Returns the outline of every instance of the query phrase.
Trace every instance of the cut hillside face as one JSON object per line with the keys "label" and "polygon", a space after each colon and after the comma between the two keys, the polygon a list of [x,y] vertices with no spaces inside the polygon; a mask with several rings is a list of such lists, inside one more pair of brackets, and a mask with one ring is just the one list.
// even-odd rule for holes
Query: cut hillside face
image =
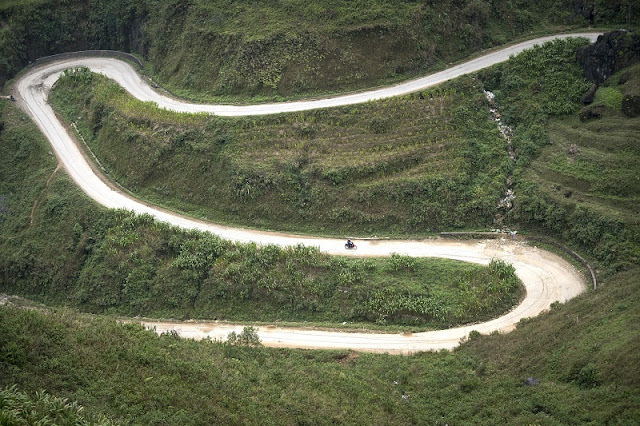
{"label": "cut hillside face", "polygon": [[602,83],[618,71],[640,61],[640,34],[633,31],[614,31],[603,35],[599,37],[596,43],[581,48],[577,53],[577,57],[584,70],[587,79],[597,84]]}
{"label": "cut hillside face", "polygon": [[375,0],[356,2],[345,0],[309,1],[305,0],[246,2],[223,0],[214,2],[197,0],[144,0],[133,2],[126,0],[13,0],[0,4],[0,84],[14,76],[19,70],[42,56],[83,49],[114,49],[136,54],[147,60],[148,72],[176,95],[202,100],[251,101],[307,96],[373,87],[441,69],[478,51],[522,39],[563,30],[608,25],[639,25],[640,8],[627,9],[614,2],[583,1],[581,6],[553,0],[508,2],[491,2],[487,0],[426,2],[417,0],[398,2]]}

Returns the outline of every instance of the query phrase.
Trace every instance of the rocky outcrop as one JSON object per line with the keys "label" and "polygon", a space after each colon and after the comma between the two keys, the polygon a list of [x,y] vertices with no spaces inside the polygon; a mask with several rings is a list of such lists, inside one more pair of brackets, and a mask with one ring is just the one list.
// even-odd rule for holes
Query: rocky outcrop
{"label": "rocky outcrop", "polygon": [[621,69],[634,63],[640,61],[640,33],[629,31],[614,31],[606,34],[599,37],[596,43],[584,47],[577,52],[577,58],[584,70],[587,79],[595,83],[601,83]]}
{"label": "rocky outcrop", "polygon": [[622,110],[624,114],[630,117],[636,117],[640,116],[640,95],[633,95],[627,94],[623,97],[622,104]]}
{"label": "rocky outcrop", "polygon": [[640,67],[635,67],[627,71],[620,76],[618,82],[620,84],[624,84],[625,89],[621,107],[623,113],[630,117],[636,117],[640,116]]}
{"label": "rocky outcrop", "polygon": [[596,92],[598,88],[598,84],[597,83],[593,83],[590,89],[582,96],[581,100],[583,104],[587,105],[592,103],[594,99],[595,95]]}

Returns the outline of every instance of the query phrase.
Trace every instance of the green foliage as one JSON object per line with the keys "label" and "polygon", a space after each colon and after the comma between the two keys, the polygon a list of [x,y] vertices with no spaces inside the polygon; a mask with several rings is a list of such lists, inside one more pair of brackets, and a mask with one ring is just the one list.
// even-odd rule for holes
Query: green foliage
{"label": "green foliage", "polygon": [[146,13],[146,5],[142,2],[132,2],[121,0],[97,1],[79,0],[58,1],[50,0],[3,1],[0,7],[0,20],[3,24],[0,30],[0,85],[12,77],[22,68],[38,58],[62,52],[92,49],[112,49],[126,51],[143,51],[144,47],[142,28]]}
{"label": "green foliage", "polygon": [[609,108],[616,110],[620,110],[622,106],[623,93],[616,89],[611,87],[599,87],[595,95],[594,102],[593,100],[594,105],[603,105]]}
{"label": "green foliage", "polygon": [[[445,1],[435,2],[370,0],[358,2],[340,0],[322,1],[292,1],[283,2],[257,2],[250,9],[234,1],[224,1],[213,4],[198,2],[151,2],[146,33],[151,41],[148,56],[153,66],[153,72],[175,92],[185,96],[203,99],[253,96],[258,99],[296,96],[365,88],[427,72],[460,59],[471,52],[505,43],[525,34],[559,26],[590,25],[589,21],[576,14],[573,6],[552,1],[534,2]],[[627,22],[615,13],[605,14],[616,9],[613,5],[601,4],[597,12],[599,22]],[[201,55],[199,48],[203,45],[209,46],[207,55]],[[637,21],[639,12],[631,10],[630,19]]]}
{"label": "green foliage", "polygon": [[221,222],[294,231],[320,232],[332,228],[334,233],[421,234],[473,224],[481,226],[491,223],[508,161],[493,123],[488,119],[486,102],[480,88],[472,78],[463,78],[443,87],[399,98],[348,107],[274,116],[232,119],[174,114],[134,100],[113,84],[98,76],[86,77],[82,69],[60,79],[50,98],[68,120],[74,120],[92,149],[113,178],[126,187],[153,202]]}
{"label": "green foliage", "polygon": [[438,298],[416,295],[403,294],[393,289],[385,289],[374,292],[369,298],[362,309],[377,317],[377,321],[385,324],[388,318],[403,316],[420,316],[429,318],[433,320],[442,322],[445,321],[449,313],[446,305],[443,300],[438,300]]}
{"label": "green foliage", "polygon": [[[548,143],[540,152],[539,157],[521,174],[516,187],[517,196],[511,218],[532,228],[560,236],[596,260],[607,273],[623,269],[636,263],[640,252],[640,236],[637,211],[640,192],[637,183],[640,178],[640,153],[637,142],[640,137],[637,117],[628,117],[620,112],[621,94],[637,82],[632,68],[623,70],[608,80],[598,91],[612,96],[599,95],[599,102],[609,103],[609,107],[601,111],[599,118],[584,122],[575,115],[553,120],[544,127]],[[541,134],[540,126],[518,126],[518,133],[530,134],[534,130]]]}
{"label": "green foliage", "polygon": [[[76,314],[70,311],[52,312],[0,307],[0,338],[10,342],[27,357],[19,369],[6,360],[0,360],[0,386],[16,385],[30,392],[44,388],[51,393],[80,401],[86,408],[86,415],[107,415],[115,421],[143,424],[203,424],[215,419],[223,423],[293,423],[327,418],[326,423],[347,423],[357,418],[380,424],[426,424],[445,421],[450,424],[502,423],[533,424],[547,422],[570,424],[577,421],[604,424],[611,421],[632,423],[640,416],[637,384],[640,373],[636,328],[640,293],[636,292],[638,268],[612,277],[599,289],[554,308],[547,314],[530,320],[511,333],[483,336],[471,333],[472,338],[453,352],[418,353],[408,356],[358,353],[347,351],[316,351],[230,346],[223,342],[196,342],[165,335],[158,336],[140,326]],[[526,386],[527,377],[534,377],[540,385]]]}
{"label": "green foliage", "polygon": [[503,116],[515,128],[511,143],[517,157],[513,178],[515,194],[514,209],[508,214],[508,219],[536,231],[554,235],[589,255],[608,273],[623,269],[637,262],[640,248],[638,215],[638,173],[640,169],[638,145],[638,119],[620,114],[624,95],[638,83],[633,69],[623,70],[603,84],[598,90],[594,105],[609,107],[598,111],[597,118],[587,122],[579,122],[576,112],[580,107],[580,97],[589,87],[575,61],[575,50],[582,42],[578,39],[543,45],[510,59],[508,63],[481,73],[484,83],[494,91]]}
{"label": "green foliage", "polygon": [[584,79],[581,69],[575,59],[575,53],[578,48],[586,44],[586,40],[578,39],[554,40],[527,50],[512,58],[507,63],[494,68],[486,78],[490,90],[494,91],[501,111],[508,124],[529,125],[544,123],[548,117],[568,114],[577,111],[581,95],[588,89],[590,84]]}
{"label": "green foliage", "polygon": [[143,0],[135,2],[120,0],[4,0],[0,8],[0,84],[12,77],[21,68],[39,57],[61,52],[91,49],[113,49],[136,53],[148,59],[150,72],[175,93],[196,98],[235,97],[260,99],[299,96],[371,87],[435,70],[484,49],[510,42],[524,36],[593,25],[637,26],[640,18],[637,8],[615,2],[598,1],[591,18],[585,18],[573,4],[554,1],[491,2],[486,0],[436,2],[372,0],[355,2],[344,0],[306,1],[298,0],[253,2],[251,6],[232,0],[211,2],[178,0]]}
{"label": "green foliage", "polygon": [[234,332],[230,332],[225,343],[229,346],[254,347],[262,346],[259,336],[256,329],[250,326],[246,326],[248,327],[244,327],[242,332],[238,334]]}
{"label": "green foliage", "polygon": [[[371,324],[384,315],[386,324],[393,326],[444,327],[494,316],[510,309],[519,298],[519,285],[505,293],[489,291],[493,282],[502,279],[487,269],[458,262],[413,258],[398,255],[378,260],[332,258],[311,247],[297,246],[285,248],[270,245],[259,247],[254,244],[234,244],[207,233],[179,230],[158,222],[148,215],[134,215],[126,210],[106,211],[95,207],[81,195],[62,170],[51,175],[54,165],[40,137],[32,133],[31,125],[22,121],[17,110],[12,107],[4,109],[3,120],[12,126],[0,134],[2,159],[0,194],[8,194],[3,201],[4,210],[15,213],[2,216],[0,246],[0,290],[23,295],[52,304],[73,305],[90,312],[163,317],[223,319],[241,321],[307,321],[319,323],[342,323]],[[94,77],[81,70],[69,74],[74,79],[83,80]],[[382,299],[388,292],[399,301],[389,308]],[[22,353],[10,351],[5,357],[23,359]],[[16,163],[25,167],[21,174],[15,174]],[[28,217],[33,207],[33,219]]]}
{"label": "green foliage", "polygon": [[603,279],[597,291],[556,307],[543,316],[523,323],[514,332],[504,335],[489,336],[473,340],[459,351],[461,355],[479,355],[495,361],[494,369],[513,377],[536,377],[543,383],[555,382],[567,384],[581,392],[606,388],[608,384],[615,383],[620,386],[629,385],[635,387],[640,369],[635,365],[638,355],[633,347],[638,343],[633,328],[627,328],[627,324],[637,318],[638,309],[632,306],[638,295],[635,289],[638,283],[638,268],[632,266],[631,270]]}
{"label": "green foliage", "polygon": [[[533,102],[529,111],[522,104],[513,112],[518,148],[533,160],[515,173],[517,203],[512,217],[527,226],[564,238],[598,260],[603,270],[615,274],[601,279],[600,289],[556,307],[541,317],[524,321],[512,334],[473,337],[454,353],[415,354],[407,357],[350,353],[346,351],[257,350],[234,346],[232,357],[223,343],[183,341],[134,326],[63,312],[59,314],[0,307],[0,386],[15,385],[32,392],[46,388],[50,393],[80,401],[93,416],[103,412],[123,424],[347,423],[366,418],[369,424],[638,423],[637,122],[609,112],[586,125],[573,118],[546,120],[545,111],[565,113],[568,99],[550,100],[532,90]],[[245,300],[247,318],[257,319],[249,300],[262,307],[268,294],[285,313],[317,311],[320,302],[336,294],[355,294],[356,305],[374,307],[366,313],[371,318],[415,324],[416,311],[463,313],[472,320],[487,315],[481,304],[514,283],[508,278],[509,266],[495,261],[478,276],[454,269],[452,284],[467,304],[457,308],[438,305],[450,299],[443,289],[424,286],[426,276],[421,261],[407,268],[401,255],[381,264],[324,258],[300,246],[282,250],[272,247],[239,246],[173,230],[125,212],[105,212],[83,198],[64,174],[57,175],[45,186],[56,165],[40,135],[15,109],[0,103],[0,282],[14,292],[30,295],[44,302],[77,303],[97,312],[164,312],[172,316],[212,315],[213,309],[198,310],[200,301],[222,299],[221,306]],[[88,106],[83,131],[113,126],[103,137],[123,136],[131,153],[143,152],[151,162],[173,152],[175,163],[195,165],[195,173],[202,177],[215,170],[207,161],[230,156],[229,150],[247,154],[267,140],[287,148],[277,148],[285,159],[271,167],[255,160],[233,166],[234,191],[245,202],[272,193],[270,169],[283,169],[282,181],[297,189],[288,200],[299,210],[318,197],[315,187],[320,179],[346,183],[355,176],[368,177],[358,190],[389,178],[384,165],[343,166],[343,161],[321,163],[312,169],[313,148],[325,126],[351,140],[362,138],[362,132],[348,133],[353,126],[366,129],[366,136],[417,132],[406,122],[390,120],[372,127],[371,107],[343,108],[338,116],[327,112],[229,125],[224,120],[196,118],[188,129],[178,117],[155,112],[154,107],[121,100],[117,125],[110,123],[110,101],[122,95],[108,92]],[[482,191],[491,187],[499,195],[491,173],[468,176],[482,170],[498,139],[490,136],[492,123],[487,120],[481,93],[468,90],[471,79],[456,83],[464,86],[464,103],[458,95],[433,94],[437,105],[439,100],[454,99],[446,115],[457,122],[435,123],[422,131],[437,135],[448,124],[465,145],[454,145],[456,154],[442,159],[442,169],[462,168],[457,177],[438,173],[413,181],[411,177],[440,167],[431,163],[395,176],[396,181],[376,189],[416,213],[415,225],[463,226],[473,223],[469,208],[457,203],[467,192],[475,215],[490,217],[496,197]],[[483,35],[467,27],[491,22],[492,13],[516,26],[518,31],[532,28],[537,15],[520,5],[511,9],[510,1],[487,7],[487,1],[463,3],[478,22],[458,20],[458,13],[443,17],[433,13],[438,4],[421,7],[445,26],[451,15],[465,26],[461,33],[471,44]],[[338,219],[373,223],[375,198],[353,197],[348,204],[332,208]],[[352,157],[385,156],[388,145],[409,157],[413,141],[362,145]],[[22,36],[1,27],[2,64],[14,68],[16,52],[10,46],[21,46]],[[339,15],[356,27],[363,19],[388,19],[386,8],[367,7],[368,12]],[[595,19],[604,19],[609,5],[622,18],[631,3],[598,2]],[[47,22],[67,22],[35,10],[32,29]],[[163,2],[178,18],[188,9],[187,3]],[[415,109],[416,98],[405,99],[395,105],[403,114]],[[174,129],[167,138],[154,133],[155,119]],[[275,65],[263,79],[284,88]],[[321,288],[323,267],[337,274],[328,287]],[[316,178],[329,163],[337,178]],[[498,159],[493,165],[496,178],[509,169]],[[540,379],[540,386],[522,386],[528,376]],[[374,270],[394,271],[377,283]],[[262,8],[246,8],[272,23]],[[202,161],[185,157],[188,150],[200,152]],[[566,142],[577,143],[577,154],[568,154]],[[325,9],[310,1],[308,15]],[[425,34],[447,34],[425,25]],[[52,24],[46,29],[85,28]],[[159,194],[179,190],[157,185]],[[509,39],[508,34],[492,31],[496,38]],[[412,272],[422,276],[422,282],[409,279]],[[433,271],[439,282],[446,274],[440,270]],[[274,26],[259,26],[263,32],[274,31]],[[513,88],[523,82],[509,76]],[[216,295],[198,298],[211,288]],[[377,121],[390,115],[380,109]],[[36,199],[33,222],[28,215]],[[357,313],[347,306],[341,315]],[[349,207],[371,204],[357,211]],[[558,11],[544,2],[551,14]]]}
{"label": "green foliage", "polygon": [[390,260],[390,268],[395,272],[406,269],[409,270],[413,269],[416,265],[416,259],[412,257],[395,253],[392,253]]}
{"label": "green foliage", "polygon": [[242,359],[247,356],[252,358],[256,358],[256,348],[263,347],[256,329],[250,326],[243,327],[243,331],[238,334],[234,331],[228,334],[227,340],[224,343],[225,355],[230,358]]}
{"label": "green foliage", "polygon": [[55,397],[44,391],[36,392],[33,398],[23,392],[18,392],[16,385],[0,390],[0,424],[7,425],[31,425],[35,424],[44,426],[49,425],[77,425],[81,424],[104,425],[114,424],[103,417],[90,418],[84,415],[83,408],[75,402],[70,402],[65,398]]}
{"label": "green foliage", "polygon": [[[39,250],[27,243],[2,263],[4,271],[13,273],[0,288],[6,291],[27,295],[53,303],[74,304],[92,312],[111,312],[130,315],[212,318],[236,320],[341,322],[347,320],[358,322],[374,321],[384,314],[390,324],[442,326],[497,315],[517,302],[519,286],[510,287],[507,292],[493,292],[493,282],[503,279],[501,271],[456,263],[394,255],[391,259],[375,261],[332,259],[313,248],[299,246],[282,249],[276,246],[264,246],[233,244],[206,233],[180,231],[156,222],[149,216],[136,216],[124,211],[117,211],[97,226],[74,224],[65,240],[56,239],[69,249],[60,258],[47,264],[39,252],[46,254],[55,249],[55,245],[42,240]],[[68,202],[66,209],[59,212],[43,208],[46,219],[41,225],[56,229],[77,213]],[[388,294],[393,294],[400,298],[397,307],[389,308]],[[45,281],[39,287],[32,287],[33,277],[39,277]],[[47,268],[57,272],[62,268],[66,273],[47,274]],[[458,295],[461,284],[467,291]],[[44,270],[39,267],[40,262],[48,266]]]}
{"label": "green foliage", "polygon": [[578,364],[574,364],[571,369],[568,373],[567,377],[567,381],[574,383],[578,386],[582,388],[593,388],[599,386],[601,383],[598,372],[597,371],[597,367],[592,363],[584,365]]}

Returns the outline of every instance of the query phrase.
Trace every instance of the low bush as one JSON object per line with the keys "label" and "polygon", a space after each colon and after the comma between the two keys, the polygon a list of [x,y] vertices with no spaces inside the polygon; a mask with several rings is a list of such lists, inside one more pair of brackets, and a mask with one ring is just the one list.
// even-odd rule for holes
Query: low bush
{"label": "low bush", "polygon": [[623,97],[623,93],[616,89],[611,87],[600,87],[597,91],[594,100],[594,105],[603,105],[609,108],[616,110],[621,110],[622,106]]}

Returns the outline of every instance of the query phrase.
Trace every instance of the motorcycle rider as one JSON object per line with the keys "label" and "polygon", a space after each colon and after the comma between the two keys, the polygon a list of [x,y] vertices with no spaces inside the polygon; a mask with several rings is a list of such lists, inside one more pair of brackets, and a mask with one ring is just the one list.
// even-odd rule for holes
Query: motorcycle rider
{"label": "motorcycle rider", "polygon": [[348,248],[352,248],[354,245],[354,243],[349,239],[348,239],[346,244]]}

